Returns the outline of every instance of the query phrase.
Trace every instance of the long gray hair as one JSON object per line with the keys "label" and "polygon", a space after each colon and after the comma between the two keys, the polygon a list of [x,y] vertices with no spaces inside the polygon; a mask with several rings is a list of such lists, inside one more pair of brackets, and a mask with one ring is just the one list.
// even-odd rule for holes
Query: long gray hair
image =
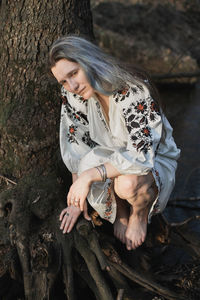
{"label": "long gray hair", "polygon": [[81,37],[71,35],[64,37],[60,38],[54,42],[50,49],[49,56],[50,68],[54,67],[57,61],[61,59],[66,59],[70,61],[78,63],[81,66],[85,73],[91,86],[98,92],[106,95],[110,95],[119,90],[125,88],[128,82],[133,83],[138,83],[138,80],[123,68],[118,61],[104,52],[97,46],[89,41]]}
{"label": "long gray hair", "polygon": [[162,105],[161,104],[159,95],[155,87],[147,73],[139,68],[136,67],[132,68],[131,72],[126,69],[121,63],[106,53],[102,51],[99,47],[84,38],[73,35],[71,35],[60,38],[54,42],[50,49],[49,56],[50,68],[54,67],[56,63],[61,59],[66,59],[70,61],[78,63],[81,66],[85,73],[91,86],[98,92],[105,95],[110,95],[114,93],[127,87],[127,83],[131,83],[136,84],[141,83],[147,86],[159,109]]}

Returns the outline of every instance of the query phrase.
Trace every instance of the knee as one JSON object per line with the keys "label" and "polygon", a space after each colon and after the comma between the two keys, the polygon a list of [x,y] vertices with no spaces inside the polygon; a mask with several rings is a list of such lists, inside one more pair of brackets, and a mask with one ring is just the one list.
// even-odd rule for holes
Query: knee
{"label": "knee", "polygon": [[134,197],[137,194],[141,187],[139,176],[135,175],[121,175],[123,176],[119,176],[115,182],[115,186],[114,184],[115,191],[118,195],[120,198],[125,199]]}
{"label": "knee", "polygon": [[151,196],[152,192],[151,193],[152,188],[150,187],[154,186],[155,181],[152,174],[150,172],[146,175],[139,176],[135,175],[125,175],[119,176],[115,182],[115,191],[118,195],[119,197],[123,199],[127,199],[137,197],[137,196],[146,194],[146,195],[150,194]]}

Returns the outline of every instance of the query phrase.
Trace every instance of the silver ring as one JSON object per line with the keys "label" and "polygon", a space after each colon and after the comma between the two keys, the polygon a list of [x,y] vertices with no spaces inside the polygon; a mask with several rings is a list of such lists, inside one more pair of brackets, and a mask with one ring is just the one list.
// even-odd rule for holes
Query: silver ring
{"label": "silver ring", "polygon": [[80,200],[75,200],[75,203],[78,203],[79,201]]}

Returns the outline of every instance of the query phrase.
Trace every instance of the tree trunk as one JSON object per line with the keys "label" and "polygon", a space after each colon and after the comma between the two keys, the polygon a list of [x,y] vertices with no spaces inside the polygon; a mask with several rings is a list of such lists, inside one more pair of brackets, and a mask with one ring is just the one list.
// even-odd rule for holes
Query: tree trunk
{"label": "tree trunk", "polygon": [[[59,91],[55,82],[52,78],[47,76],[48,52],[50,45],[60,36],[70,33],[84,34],[93,39],[92,20],[89,1],[67,0],[42,1],[38,0],[1,0],[0,7],[1,28],[0,63],[1,100],[0,113],[0,212],[1,216],[0,223],[0,298],[4,300],[25,299],[31,300],[58,299],[66,299],[71,300],[83,298],[100,300],[125,299],[141,299],[141,291],[148,291],[149,295],[160,295],[166,299],[184,299],[185,294],[190,298],[191,292],[199,297],[199,290],[185,280],[182,285],[176,272],[172,277],[166,276],[163,270],[157,276],[152,271],[152,255],[154,247],[160,247],[159,254],[163,253],[169,243],[177,247],[184,247],[191,257],[196,260],[200,254],[199,250],[200,242],[195,236],[187,233],[187,223],[171,226],[161,217],[157,217],[153,223],[144,246],[130,253],[118,242],[114,239],[111,226],[101,221],[96,215],[92,213],[94,229],[91,222],[80,219],[73,231],[67,235],[63,235],[60,230],[58,217],[61,210],[66,204],[66,192],[71,180],[60,158],[58,140],[60,106]],[[178,283],[180,289],[176,291]],[[175,280],[176,286],[172,287]]]}
{"label": "tree trunk", "polygon": [[[67,189],[66,184],[70,184],[68,177],[65,183],[65,192],[62,191],[63,184],[60,178],[63,165],[60,158],[58,132],[59,132],[60,105],[58,88],[55,81],[48,74],[48,50],[52,43],[59,37],[70,33],[81,34],[93,38],[92,18],[89,0],[56,0],[52,1],[26,0],[1,0],[0,5],[0,17],[1,21],[0,32],[1,41],[0,48],[0,80],[1,84],[0,95],[1,99],[0,110],[0,181],[1,185],[0,206],[1,215],[0,228],[1,233],[0,244],[2,248],[2,257],[1,275],[6,274],[12,263],[13,275],[14,280],[19,274],[22,278],[20,282],[18,277],[18,283],[19,291],[24,284],[25,296],[29,299],[44,299],[49,292],[47,286],[47,271],[43,272],[36,278],[33,274],[34,269],[33,254],[35,250],[34,242],[38,242],[38,237],[44,234],[43,239],[50,244],[51,238],[44,239],[45,235],[53,221],[49,222],[48,218],[54,214],[54,218],[64,204]],[[12,260],[5,258],[9,251],[14,252],[16,259]],[[9,284],[4,298],[8,300]],[[21,264],[22,272],[17,273]],[[44,285],[39,287],[41,279]],[[3,297],[5,288],[1,288]]]}
{"label": "tree trunk", "polygon": [[89,1],[65,0],[48,1],[30,0],[6,1],[2,0],[0,10],[1,24],[0,33],[1,31],[0,61],[1,102],[0,115],[0,127],[1,137],[0,152],[1,156],[0,165],[1,174],[10,177],[18,179],[25,175],[30,173],[35,167],[43,172],[49,167],[53,170],[52,159],[58,147],[58,132],[59,110],[60,106],[58,94],[47,76],[48,52],[50,45],[60,36],[70,33],[83,34],[93,37],[92,26],[92,20]]}

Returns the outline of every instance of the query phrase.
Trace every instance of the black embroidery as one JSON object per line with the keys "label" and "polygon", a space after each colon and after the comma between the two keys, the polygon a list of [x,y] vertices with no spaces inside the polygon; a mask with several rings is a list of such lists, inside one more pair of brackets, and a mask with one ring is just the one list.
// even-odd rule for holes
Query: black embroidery
{"label": "black embroidery", "polygon": [[113,205],[114,201],[113,188],[113,180],[108,183],[107,192],[106,206],[104,213],[104,219],[110,220],[112,216],[114,208]]}
{"label": "black embroidery", "polygon": [[81,103],[85,105],[86,106],[88,106],[88,102],[86,98],[85,100],[82,96],[75,94],[73,94],[73,97]]}
{"label": "black embroidery", "polygon": [[[73,94],[73,97],[81,103],[85,105],[86,106],[88,105],[88,101],[79,95],[75,94]],[[62,97],[63,99],[64,97],[63,101],[64,99],[64,103],[67,99],[67,93],[68,93],[62,85],[61,91]]]}
{"label": "black embroidery", "polygon": [[139,84],[137,84],[133,87],[131,87],[127,85],[127,87],[122,90],[120,90],[116,93],[113,96],[115,102],[118,103],[119,101],[123,101],[128,97],[130,96],[130,92],[132,92],[133,96],[134,94],[138,94],[144,91],[143,86]]}
{"label": "black embroidery", "polygon": [[[64,113],[68,113],[67,114],[72,121],[77,121],[84,125],[88,125],[88,123],[87,116],[80,111],[78,111],[73,107],[72,107],[66,99],[66,97],[61,97],[65,99],[64,106]],[[62,115],[61,116],[62,118]]]}
{"label": "black embroidery", "polygon": [[70,143],[74,143],[74,142],[78,144],[79,144],[75,137],[77,132],[77,126],[74,126],[72,123],[69,127],[67,135],[68,139],[68,140]]}
{"label": "black embroidery", "polygon": [[137,151],[144,151],[146,154],[152,145],[152,137],[151,128],[149,125],[150,122],[154,122],[158,117],[160,115],[158,107],[151,97],[149,96],[150,97],[140,99],[135,103],[132,102],[128,108],[124,108],[123,111],[128,132],[129,132],[131,141],[132,141],[132,146],[136,148]]}
{"label": "black embroidery", "polygon": [[140,102],[138,101],[136,106],[134,107],[137,114],[144,114],[147,109],[147,102],[146,104],[145,100],[143,100]]}
{"label": "black embroidery", "polygon": [[123,90],[119,90],[118,92],[113,95],[113,98],[116,103],[120,102],[118,101],[122,101],[124,100],[128,97],[129,97],[130,94],[129,87],[125,88]]}
{"label": "black embroidery", "polygon": [[89,130],[88,132],[85,132],[82,138],[82,141],[91,148],[93,148],[98,145],[98,144],[91,139],[89,134]]}
{"label": "black embroidery", "polygon": [[68,101],[67,96],[61,95],[62,104],[66,104]]}
{"label": "black embroidery", "polygon": [[97,111],[99,116],[101,120],[104,125],[105,129],[108,131],[109,130],[106,123],[102,113],[100,105],[98,101],[96,101]]}

